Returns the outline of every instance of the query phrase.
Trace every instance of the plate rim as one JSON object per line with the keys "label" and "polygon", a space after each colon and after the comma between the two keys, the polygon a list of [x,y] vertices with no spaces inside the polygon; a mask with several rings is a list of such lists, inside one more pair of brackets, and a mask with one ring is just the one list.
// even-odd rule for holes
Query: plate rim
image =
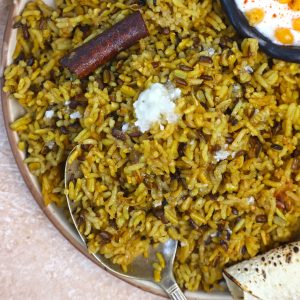
{"label": "plate rim", "polygon": [[[72,234],[65,229],[54,216],[52,210],[50,209],[51,205],[47,206],[44,203],[42,195],[39,189],[34,184],[32,180],[33,175],[30,172],[27,166],[23,161],[23,158],[17,145],[18,137],[17,133],[10,129],[10,123],[14,121],[11,119],[10,107],[8,101],[11,101],[9,94],[3,91],[4,83],[4,71],[7,65],[8,51],[8,46],[13,29],[13,20],[15,16],[19,5],[21,5],[22,0],[14,0],[9,6],[8,16],[4,31],[2,42],[0,49],[0,90],[1,88],[0,99],[4,124],[4,125],[10,148],[19,171],[23,179],[27,189],[29,190],[34,200],[50,222],[51,222],[55,229],[77,250],[96,265],[113,276],[139,289],[156,296],[167,298],[166,294],[160,289],[151,288],[150,286],[146,286],[140,280],[132,280],[109,271],[108,269],[100,265],[94,257],[88,253],[87,248],[73,237]],[[231,299],[230,294],[222,292],[208,293],[201,291],[192,292],[186,291],[185,293],[188,299],[203,300],[201,299],[214,300],[227,300]],[[29,0],[24,0],[26,4]]]}

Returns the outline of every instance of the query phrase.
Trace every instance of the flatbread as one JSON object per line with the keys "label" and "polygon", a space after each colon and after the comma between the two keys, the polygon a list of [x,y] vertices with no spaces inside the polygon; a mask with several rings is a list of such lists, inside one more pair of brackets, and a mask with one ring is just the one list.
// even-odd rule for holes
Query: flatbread
{"label": "flatbread", "polygon": [[277,248],[270,251],[265,254],[255,257],[254,258],[237,264],[226,269],[223,274],[229,289],[234,299],[240,299],[283,300],[296,300],[300,299],[300,242],[295,242]]}

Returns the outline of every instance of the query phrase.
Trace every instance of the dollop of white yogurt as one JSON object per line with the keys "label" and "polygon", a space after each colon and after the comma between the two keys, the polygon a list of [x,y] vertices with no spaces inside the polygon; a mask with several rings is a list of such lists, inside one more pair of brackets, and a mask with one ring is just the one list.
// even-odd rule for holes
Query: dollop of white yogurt
{"label": "dollop of white yogurt", "polygon": [[134,124],[143,132],[148,131],[154,123],[160,123],[166,121],[169,123],[174,123],[178,120],[178,116],[175,111],[176,106],[175,102],[181,95],[181,90],[178,88],[176,88],[171,84],[164,85],[160,83],[154,83],[147,89],[140,94],[138,100],[134,104],[135,113],[137,120]]}
{"label": "dollop of white yogurt", "polygon": [[54,115],[54,111],[52,110],[47,110],[45,113],[44,117],[47,119],[51,119]]}
{"label": "dollop of white yogurt", "polygon": [[249,205],[253,205],[255,202],[255,198],[253,196],[249,196],[247,199],[247,201]]}
{"label": "dollop of white yogurt", "polygon": [[227,159],[230,155],[230,152],[225,150],[220,150],[216,152],[214,156],[214,158],[215,158],[217,162]]}
{"label": "dollop of white yogurt", "polygon": [[81,118],[81,113],[77,111],[75,113],[74,111],[71,115],[70,113],[70,118],[73,119],[77,119]]}

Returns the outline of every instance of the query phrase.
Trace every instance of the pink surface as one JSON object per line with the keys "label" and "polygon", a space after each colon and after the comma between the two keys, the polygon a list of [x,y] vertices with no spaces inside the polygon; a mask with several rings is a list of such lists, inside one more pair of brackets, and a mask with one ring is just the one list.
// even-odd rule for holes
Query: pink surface
{"label": "pink surface", "polygon": [[[76,250],[54,227],[38,207],[23,181],[12,156],[4,128],[2,112],[0,107],[0,296],[2,300],[13,299],[31,300],[40,299],[46,300],[79,299],[123,300],[127,299],[152,300],[161,298],[142,291],[125,283],[102,270],[91,262]],[[9,4],[13,1],[5,0],[0,0],[0,38],[1,42]]]}

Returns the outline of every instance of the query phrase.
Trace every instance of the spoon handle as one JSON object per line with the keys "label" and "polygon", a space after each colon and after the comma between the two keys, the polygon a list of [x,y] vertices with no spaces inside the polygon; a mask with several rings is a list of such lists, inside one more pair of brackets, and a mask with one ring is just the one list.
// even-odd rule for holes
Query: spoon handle
{"label": "spoon handle", "polygon": [[161,286],[165,291],[169,297],[170,299],[175,300],[187,300],[187,299],[174,279],[173,278],[172,283],[171,285],[169,281],[167,285],[166,285],[162,283]]}
{"label": "spoon handle", "polygon": [[174,284],[174,285],[170,287],[168,291],[166,291],[170,298],[170,299],[175,300],[187,300],[187,299],[181,290],[177,283]]}

